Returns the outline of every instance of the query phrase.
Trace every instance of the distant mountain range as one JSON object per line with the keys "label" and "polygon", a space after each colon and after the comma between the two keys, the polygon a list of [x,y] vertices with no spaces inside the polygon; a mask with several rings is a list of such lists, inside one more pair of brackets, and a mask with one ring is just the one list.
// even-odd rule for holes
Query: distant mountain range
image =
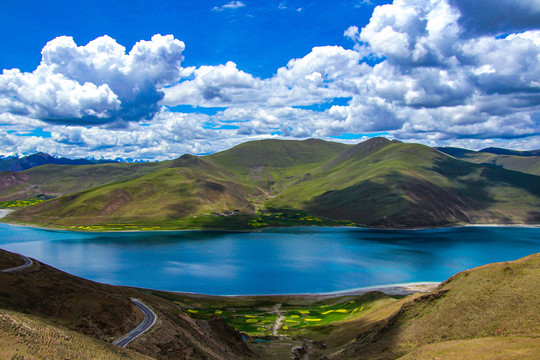
{"label": "distant mountain range", "polygon": [[78,159],[57,158],[45,153],[40,152],[28,156],[20,157],[16,156],[10,157],[0,157],[0,172],[5,170],[14,171],[23,171],[37,166],[50,164],[65,165],[85,165],[118,162],[114,160],[100,160]]}
{"label": "distant mountain range", "polygon": [[423,145],[403,143],[382,138],[373,138],[354,146],[314,139],[302,141],[282,140],[264,140],[248,142],[218,153],[206,156],[185,155],[175,160],[142,164],[110,163],[84,166],[46,165],[19,172],[8,171],[0,174],[0,200],[24,199],[42,195],[56,198],[11,214],[6,220],[36,223],[52,226],[105,226],[118,223],[159,228],[221,228],[252,229],[266,226],[330,224],[334,221],[365,226],[396,227],[417,227],[475,223],[540,223],[540,158],[529,152],[523,156],[499,154],[451,148],[432,148]]}

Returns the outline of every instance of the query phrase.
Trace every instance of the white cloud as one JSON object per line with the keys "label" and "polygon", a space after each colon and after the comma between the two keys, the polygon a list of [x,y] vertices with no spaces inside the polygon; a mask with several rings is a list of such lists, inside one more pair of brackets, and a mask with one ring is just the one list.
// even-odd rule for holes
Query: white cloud
{"label": "white cloud", "polygon": [[[396,0],[392,4],[376,6],[369,23],[362,28],[352,25],[343,34],[355,42],[354,51],[335,46],[316,47],[303,57],[291,60],[270,78],[262,79],[239,69],[235,63],[194,68],[181,68],[183,43],[170,36],[154,36],[151,41],[138,42],[129,53],[110,37],[101,37],[84,46],[77,46],[70,37],[59,37],[44,47],[40,66],[32,74],[6,69],[0,77],[0,122],[17,132],[22,125],[46,127],[52,134],[52,138],[25,137],[24,146],[16,133],[5,133],[0,139],[4,151],[22,152],[33,146],[40,149],[78,153],[91,152],[112,158],[115,153],[135,158],[172,158],[185,152],[204,153],[223,149],[246,140],[279,136],[289,138],[319,137],[326,138],[347,133],[387,132],[393,137],[430,144],[469,144],[478,148],[495,138],[496,144],[532,148],[540,141],[540,26],[528,24],[535,15],[534,1],[519,1],[517,8],[530,9],[526,19],[515,19],[495,28],[503,32],[517,27],[528,30],[495,37],[487,23],[481,28],[471,28],[465,23],[483,16],[465,12],[468,5],[458,0]],[[225,107],[213,115],[172,113],[166,106]],[[114,129],[95,126],[88,129],[85,125],[111,122],[125,125]],[[229,8],[245,6],[242,2],[231,2]],[[493,11],[501,11],[509,2],[504,2]],[[143,120],[149,125],[143,127],[133,120]]]}
{"label": "white cloud", "polygon": [[311,53],[302,58],[290,60],[286,67],[278,69],[276,75],[269,79],[261,80],[238,69],[234,63],[229,62],[225,65],[211,66],[203,66],[193,72],[193,79],[186,80],[164,90],[166,94],[162,104],[170,106],[185,104],[200,106],[225,106],[240,105],[276,107],[281,106],[309,105],[326,101],[336,97],[349,97],[356,87],[355,79],[368,70],[369,66],[359,63],[361,57],[357,52],[336,46],[315,47]]}
{"label": "white cloud", "polygon": [[98,86],[89,82],[80,83],[68,78],[61,74],[56,74],[40,69],[33,73],[22,73],[17,69],[4,70],[0,78],[0,111],[7,113],[23,115],[34,118],[55,122],[60,122],[64,119],[75,119],[84,118],[93,119],[88,122],[100,122],[111,117],[113,113],[119,110],[121,103],[115,94],[106,83]]}
{"label": "white cloud", "polygon": [[127,55],[124,47],[108,36],[102,36],[83,46],[77,46],[71,37],[61,36],[47,43],[42,52],[42,61],[33,73],[23,73],[16,69],[4,71],[0,78],[0,109],[6,112],[21,114],[45,121],[69,124],[86,124],[129,121],[152,118],[159,110],[158,102],[163,98],[162,88],[166,85],[177,82],[183,73],[180,63],[183,59],[184,44],[171,36],[154,35],[151,41],[138,41]]}
{"label": "white cloud", "polygon": [[213,11],[221,11],[229,9],[235,9],[247,6],[241,1],[232,1],[228,3],[218,7],[218,6],[213,7],[212,10]]}
{"label": "white cloud", "polygon": [[212,66],[202,66],[195,70],[192,74],[193,79],[179,83],[169,88],[165,89],[165,97],[162,103],[166,105],[171,105],[186,104],[204,106],[219,106],[225,104],[229,104],[233,101],[242,101],[240,98],[244,99],[247,91],[261,87],[261,81],[251,75],[237,69],[236,64],[232,62],[228,62],[224,65]]}

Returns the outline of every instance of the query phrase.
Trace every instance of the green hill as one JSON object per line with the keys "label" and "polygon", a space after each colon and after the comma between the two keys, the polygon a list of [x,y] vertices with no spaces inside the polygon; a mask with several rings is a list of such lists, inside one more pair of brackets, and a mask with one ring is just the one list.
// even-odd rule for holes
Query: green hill
{"label": "green hill", "polygon": [[393,143],[387,140],[371,139],[348,150],[320,168],[312,171],[309,178],[291,185],[267,202],[268,207],[281,208],[302,208],[316,215],[337,219],[346,219],[356,223],[377,226],[426,226],[466,222],[536,222],[535,212],[540,204],[540,178],[531,175],[485,166],[476,165],[454,159],[426,146],[415,144]]}
{"label": "green hill", "polygon": [[154,171],[166,165],[167,161],[159,163],[113,163],[89,165],[43,165],[19,172],[5,171],[0,173],[0,201],[20,200],[33,198],[39,196],[46,198],[55,197],[80,191],[111,183],[124,181],[136,178]]}
{"label": "green hill", "polygon": [[525,152],[494,148],[489,148],[478,151],[474,151],[457,148],[436,148],[440,151],[459,159],[473,163],[490,165],[504,168],[510,170],[518,171],[535,175],[540,175],[540,156],[538,150],[532,151],[523,151]]}
{"label": "green hill", "polygon": [[165,221],[196,215],[202,212],[220,214],[226,211],[252,213],[255,207],[246,199],[263,194],[260,190],[250,185],[239,182],[234,175],[202,158],[189,155],[185,155],[178,159],[167,163],[151,173],[133,179],[115,183],[60,197],[19,211],[16,216],[22,220],[37,220],[42,223],[60,225],[88,225],[118,223],[138,223],[155,225]]}
{"label": "green hill", "polygon": [[271,191],[279,183],[286,182],[290,179],[320,166],[350,148],[351,145],[326,141],[318,139],[309,139],[302,141],[280,140],[264,140],[247,142],[221,152],[207,156],[206,158],[234,173],[245,182],[252,183]]}
{"label": "green hill", "polygon": [[0,197],[14,199],[25,191],[31,183],[41,191],[68,194],[16,212],[8,216],[6,220],[45,224],[51,226],[76,226],[84,230],[206,228],[252,229],[266,226],[340,224],[344,221],[360,225],[391,227],[437,226],[464,223],[540,223],[540,177],[498,167],[462,161],[427,146],[390,141],[384,138],[373,138],[354,146],[312,139],[301,141],[267,140],[248,142],[222,152],[202,157],[186,155],[172,161],[150,164],[105,164],[57,169],[46,165],[16,174],[32,180],[0,188]]}

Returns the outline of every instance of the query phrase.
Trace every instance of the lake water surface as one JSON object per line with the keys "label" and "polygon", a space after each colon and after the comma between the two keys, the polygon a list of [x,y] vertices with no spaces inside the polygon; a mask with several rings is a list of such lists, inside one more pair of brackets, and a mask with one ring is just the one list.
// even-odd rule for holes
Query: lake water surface
{"label": "lake water surface", "polygon": [[468,227],[407,231],[346,228],[300,228],[270,229],[259,232],[246,233],[207,231],[107,233],[86,233],[44,230],[0,224],[0,248],[21,253],[72,274],[103,283],[176,291],[222,295],[239,294],[278,294],[331,292],[371,286],[411,282],[442,281],[462,270],[492,262],[513,260],[540,251],[540,228],[482,227]]}

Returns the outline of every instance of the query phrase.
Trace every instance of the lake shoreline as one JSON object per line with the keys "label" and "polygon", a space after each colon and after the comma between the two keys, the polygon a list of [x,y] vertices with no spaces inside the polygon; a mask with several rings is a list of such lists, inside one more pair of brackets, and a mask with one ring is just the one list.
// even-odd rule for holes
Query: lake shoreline
{"label": "lake shoreline", "polygon": [[0,225],[1,248],[26,255],[83,278],[104,283],[167,292],[216,295],[236,297],[262,296],[315,297],[325,298],[363,294],[370,291],[380,291],[388,294],[403,295],[430,290],[441,281],[458,272],[493,262],[508,261],[539,251],[538,227],[469,227],[411,232],[398,232],[351,228],[332,228],[314,227],[280,228],[257,232],[192,231],[110,233],[97,233],[41,230],[23,226]]}
{"label": "lake shoreline", "polygon": [[179,232],[202,231],[229,232],[236,232],[240,233],[251,232],[259,232],[272,229],[303,228],[326,228],[349,229],[379,230],[398,231],[415,231],[424,230],[447,229],[473,227],[487,227],[532,228],[540,228],[540,224],[519,224],[483,223],[465,224],[461,223],[455,224],[427,227],[378,227],[356,226],[329,226],[307,225],[289,226],[269,227],[247,230],[242,229],[204,228],[183,229],[145,230],[95,230],[91,231],[76,229],[70,229],[66,227],[58,226],[52,226],[38,225],[33,223],[15,222],[4,221],[3,218],[15,210],[9,209],[0,209],[0,224],[15,226],[34,228],[44,230],[61,231],[87,233],[130,233],[153,232]]}
{"label": "lake shoreline", "polygon": [[219,295],[208,294],[178,291],[171,291],[145,288],[135,287],[138,289],[149,291],[156,291],[178,295],[184,295],[193,297],[208,298],[252,299],[255,298],[289,298],[314,299],[319,300],[342,297],[349,296],[356,296],[363,295],[370,292],[381,292],[387,295],[394,296],[405,296],[417,293],[429,293],[438,287],[443,282],[407,282],[409,283],[388,284],[348,289],[330,292],[314,293],[269,294],[241,294],[237,295],[233,294]]}

